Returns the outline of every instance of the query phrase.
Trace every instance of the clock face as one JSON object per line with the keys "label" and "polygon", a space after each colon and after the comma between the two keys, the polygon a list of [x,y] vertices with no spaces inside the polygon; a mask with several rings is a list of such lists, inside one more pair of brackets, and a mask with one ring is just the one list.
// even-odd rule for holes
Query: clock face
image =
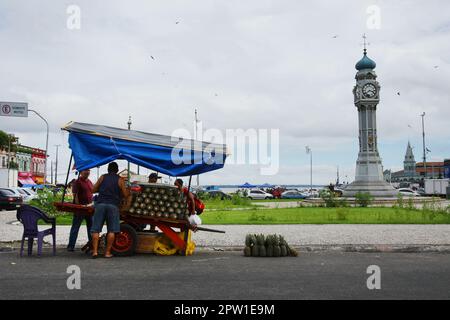
{"label": "clock face", "polygon": [[370,83],[363,86],[362,91],[365,97],[370,98],[372,98],[376,96],[377,91],[376,86]]}

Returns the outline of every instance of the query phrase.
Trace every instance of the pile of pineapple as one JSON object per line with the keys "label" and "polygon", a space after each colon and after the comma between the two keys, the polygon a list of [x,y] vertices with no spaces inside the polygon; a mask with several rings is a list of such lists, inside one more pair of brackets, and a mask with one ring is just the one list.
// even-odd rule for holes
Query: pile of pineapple
{"label": "pile of pineapple", "polygon": [[286,240],[280,235],[270,235],[266,236],[262,234],[248,234],[245,240],[245,244],[244,255],[248,257],[279,257],[294,256],[298,256],[298,252],[287,244]]}
{"label": "pile of pineapple", "polygon": [[154,217],[178,220],[183,220],[187,218],[187,205],[185,196],[174,186],[159,184],[140,184],[141,190],[140,192],[133,192],[131,206],[128,212],[133,215]]}

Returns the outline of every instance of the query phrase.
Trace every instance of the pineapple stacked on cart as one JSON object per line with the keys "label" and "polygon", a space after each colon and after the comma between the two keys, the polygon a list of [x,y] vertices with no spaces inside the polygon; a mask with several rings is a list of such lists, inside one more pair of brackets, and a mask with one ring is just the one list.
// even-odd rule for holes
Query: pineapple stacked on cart
{"label": "pineapple stacked on cart", "polygon": [[[197,141],[175,137],[84,123],[71,122],[61,129],[69,132],[69,146],[72,151],[72,155],[70,159],[62,202],[54,204],[59,211],[83,213],[87,215],[93,215],[94,207],[86,207],[64,202],[68,180],[73,160],[77,172],[101,166],[115,160],[125,160],[140,166],[174,177],[189,177],[189,189],[192,176],[223,168],[227,154],[225,145]],[[174,186],[159,184],[137,184],[130,187],[131,191],[130,196],[124,200],[120,209],[121,215],[121,227],[112,248],[113,254],[124,256],[133,254],[137,252],[151,252],[168,255],[179,253],[185,255],[189,255],[193,253],[195,246],[191,239],[191,226],[188,219],[188,210],[185,196]],[[152,225],[158,227],[162,234],[149,233],[142,230],[144,225]],[[216,230],[197,228],[199,230],[217,232]]]}

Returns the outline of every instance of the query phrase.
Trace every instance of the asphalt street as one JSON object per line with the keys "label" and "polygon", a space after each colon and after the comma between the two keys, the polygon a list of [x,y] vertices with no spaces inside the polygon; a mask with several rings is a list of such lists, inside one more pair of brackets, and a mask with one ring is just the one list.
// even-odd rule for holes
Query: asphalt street
{"label": "asphalt street", "polygon": [[[194,256],[186,257],[179,256],[161,257],[150,255],[137,255],[132,257],[107,259],[103,258],[91,259],[79,252],[71,253],[60,250],[54,258],[47,249],[42,257],[18,257],[17,251],[0,251],[0,299],[184,299],[321,299],[450,299],[450,255],[442,253],[362,253],[328,252],[300,253],[299,257],[273,258],[246,258],[239,252],[221,252],[199,251]],[[367,286],[368,273],[367,268],[373,264],[380,268],[380,289],[369,290]],[[80,289],[68,290],[67,281],[73,274],[67,273],[68,267],[74,265],[80,268]]]}

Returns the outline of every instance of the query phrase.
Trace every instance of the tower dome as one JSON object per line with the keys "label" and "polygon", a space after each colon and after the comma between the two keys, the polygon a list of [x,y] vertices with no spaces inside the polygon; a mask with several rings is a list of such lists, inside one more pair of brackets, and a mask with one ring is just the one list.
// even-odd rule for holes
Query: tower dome
{"label": "tower dome", "polygon": [[358,71],[366,69],[375,69],[376,65],[376,63],[371,59],[367,56],[367,52],[365,48],[364,50],[364,54],[363,58],[356,63],[355,67]]}

